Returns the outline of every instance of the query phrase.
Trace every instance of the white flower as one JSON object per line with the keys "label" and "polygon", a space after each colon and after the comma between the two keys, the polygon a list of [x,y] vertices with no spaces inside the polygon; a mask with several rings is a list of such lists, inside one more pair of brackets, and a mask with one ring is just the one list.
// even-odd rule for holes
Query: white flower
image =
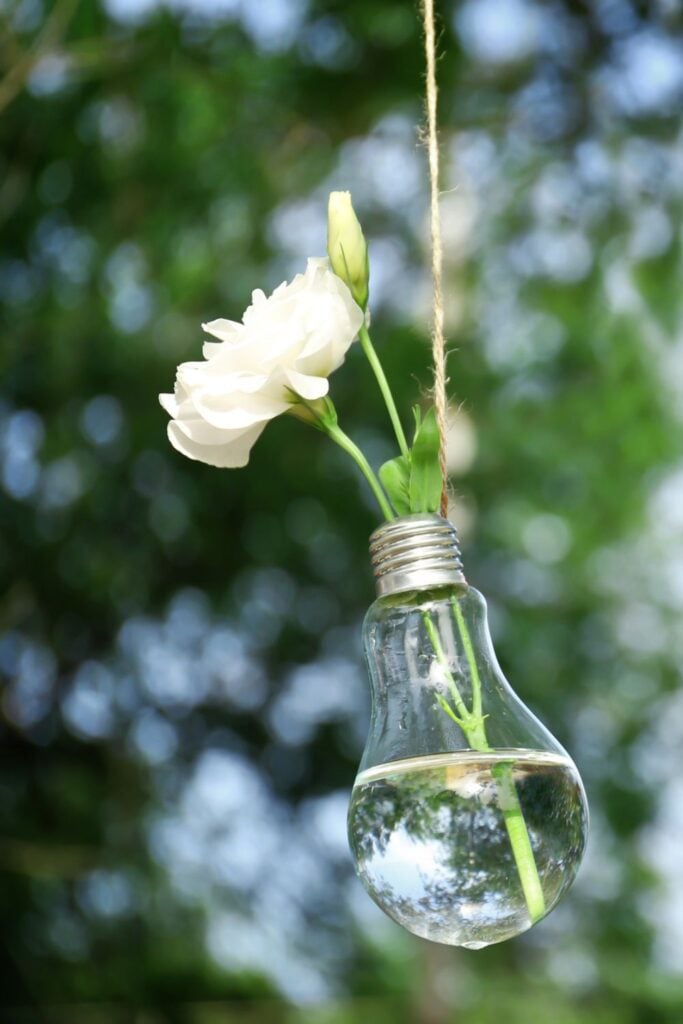
{"label": "white flower", "polygon": [[298,396],[312,402],[328,393],[328,375],[341,365],[363,322],[363,313],[353,300],[348,288],[330,269],[326,259],[309,259],[306,272],[279,286],[268,298],[261,289],[253,292],[251,306],[245,311],[242,323],[220,319],[203,325],[203,329],[220,342],[204,342],[204,362],[185,362],[178,367],[174,394],[160,394],[160,403],[172,418],[167,429],[172,446],[187,456],[214,466],[233,468],[247,465],[251,448],[269,421],[289,409]]}

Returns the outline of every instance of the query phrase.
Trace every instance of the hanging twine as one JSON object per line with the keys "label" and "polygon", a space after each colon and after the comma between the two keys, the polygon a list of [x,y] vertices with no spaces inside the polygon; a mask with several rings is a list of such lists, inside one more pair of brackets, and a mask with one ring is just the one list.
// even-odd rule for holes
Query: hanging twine
{"label": "hanging twine", "polygon": [[439,149],[437,125],[437,108],[436,49],[433,0],[423,0],[422,7],[425,47],[426,73],[427,148],[430,183],[431,262],[433,289],[432,351],[434,368],[433,392],[436,418],[440,439],[439,459],[443,482],[440,511],[444,517],[448,513],[446,440],[447,424],[446,361],[442,278],[443,274],[443,258],[439,201]]}

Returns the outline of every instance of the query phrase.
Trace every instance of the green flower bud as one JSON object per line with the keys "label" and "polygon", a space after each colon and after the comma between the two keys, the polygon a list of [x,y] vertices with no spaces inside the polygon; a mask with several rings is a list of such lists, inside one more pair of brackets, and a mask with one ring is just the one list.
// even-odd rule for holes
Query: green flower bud
{"label": "green flower bud", "polygon": [[355,301],[361,309],[365,310],[368,301],[369,289],[369,272],[368,249],[360,224],[354,211],[350,192],[330,192],[328,208],[328,254],[331,267],[335,274],[346,283]]}

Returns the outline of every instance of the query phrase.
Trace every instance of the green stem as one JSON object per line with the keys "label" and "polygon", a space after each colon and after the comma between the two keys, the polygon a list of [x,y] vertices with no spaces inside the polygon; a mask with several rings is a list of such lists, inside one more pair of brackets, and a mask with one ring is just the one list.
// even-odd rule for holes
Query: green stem
{"label": "green stem", "polygon": [[[544,896],[529,835],[513,775],[513,766],[509,761],[491,766],[491,773],[497,787],[499,807],[502,813],[525,900],[532,924],[541,919],[546,911]],[[428,612],[423,612],[422,617],[436,656],[446,677],[458,715],[452,714],[445,701],[441,706],[461,728],[469,745],[474,750],[489,753],[492,749],[487,739],[482,708],[482,686],[471,637],[463,615],[456,598],[452,596],[451,605],[455,620],[463,645],[470,673],[472,692],[472,711],[468,709],[454,679],[435,624]]]}
{"label": "green stem", "polygon": [[546,911],[544,896],[528,831],[521,806],[513,775],[513,765],[507,761],[492,767],[491,772],[497,786],[499,806],[502,812],[512,851],[530,917],[533,923],[541,919]]}
{"label": "green stem", "polygon": [[471,638],[457,599],[452,595],[451,600],[451,606],[454,616],[463,644],[471,678],[473,706],[472,712],[481,716],[482,706],[482,687]]}
{"label": "green stem", "polygon": [[368,482],[386,520],[393,520],[395,517],[387,498],[376,476],[366,458],[360,449],[336,423],[320,421],[320,428],[340,447],[353,458]]}
{"label": "green stem", "polygon": [[471,746],[474,746],[470,738],[474,730],[473,725],[470,721],[472,714],[468,709],[459,691],[451,670],[439,636],[438,629],[428,612],[422,612],[422,619],[438,661],[446,678],[456,710],[460,719],[461,726]]}
{"label": "green stem", "polygon": [[360,329],[359,337],[361,345],[375,375],[389,414],[402,455],[408,455],[409,450],[406,438],[389,384],[378,356],[370,338],[367,328],[364,324]]}

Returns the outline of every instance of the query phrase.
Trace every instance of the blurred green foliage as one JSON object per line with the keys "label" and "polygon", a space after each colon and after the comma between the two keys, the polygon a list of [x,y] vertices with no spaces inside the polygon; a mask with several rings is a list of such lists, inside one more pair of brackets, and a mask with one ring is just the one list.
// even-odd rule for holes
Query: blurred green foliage
{"label": "blurred green foliage", "polygon": [[[522,940],[475,954],[426,947],[378,917],[354,880],[339,827],[368,720],[358,623],[373,594],[365,544],[375,521],[371,498],[338,451],[292,420],[269,426],[246,471],[221,472],[184,461],[167,446],[157,392],[169,390],[177,361],[198,357],[203,320],[238,317],[254,287],[271,288],[323,250],[327,190],[349,187],[371,244],[373,335],[407,420],[416,392],[429,386],[425,165],[414,127],[421,117],[422,55],[414,5],[387,0],[283,0],[174,3],[6,0],[0,15],[0,273],[1,639],[0,851],[4,1021],[267,1022],[425,1021],[677,1022],[683,1010],[680,786],[683,535],[681,302],[682,86],[681,9],[676,3],[478,1],[443,3],[440,73],[452,398],[453,517],[462,529],[468,576],[490,599],[497,648],[508,677],[575,756],[587,783],[593,816],[592,848],[582,876],[565,905]],[[396,453],[373,382],[357,349],[333,380],[341,421],[378,465]]]}

